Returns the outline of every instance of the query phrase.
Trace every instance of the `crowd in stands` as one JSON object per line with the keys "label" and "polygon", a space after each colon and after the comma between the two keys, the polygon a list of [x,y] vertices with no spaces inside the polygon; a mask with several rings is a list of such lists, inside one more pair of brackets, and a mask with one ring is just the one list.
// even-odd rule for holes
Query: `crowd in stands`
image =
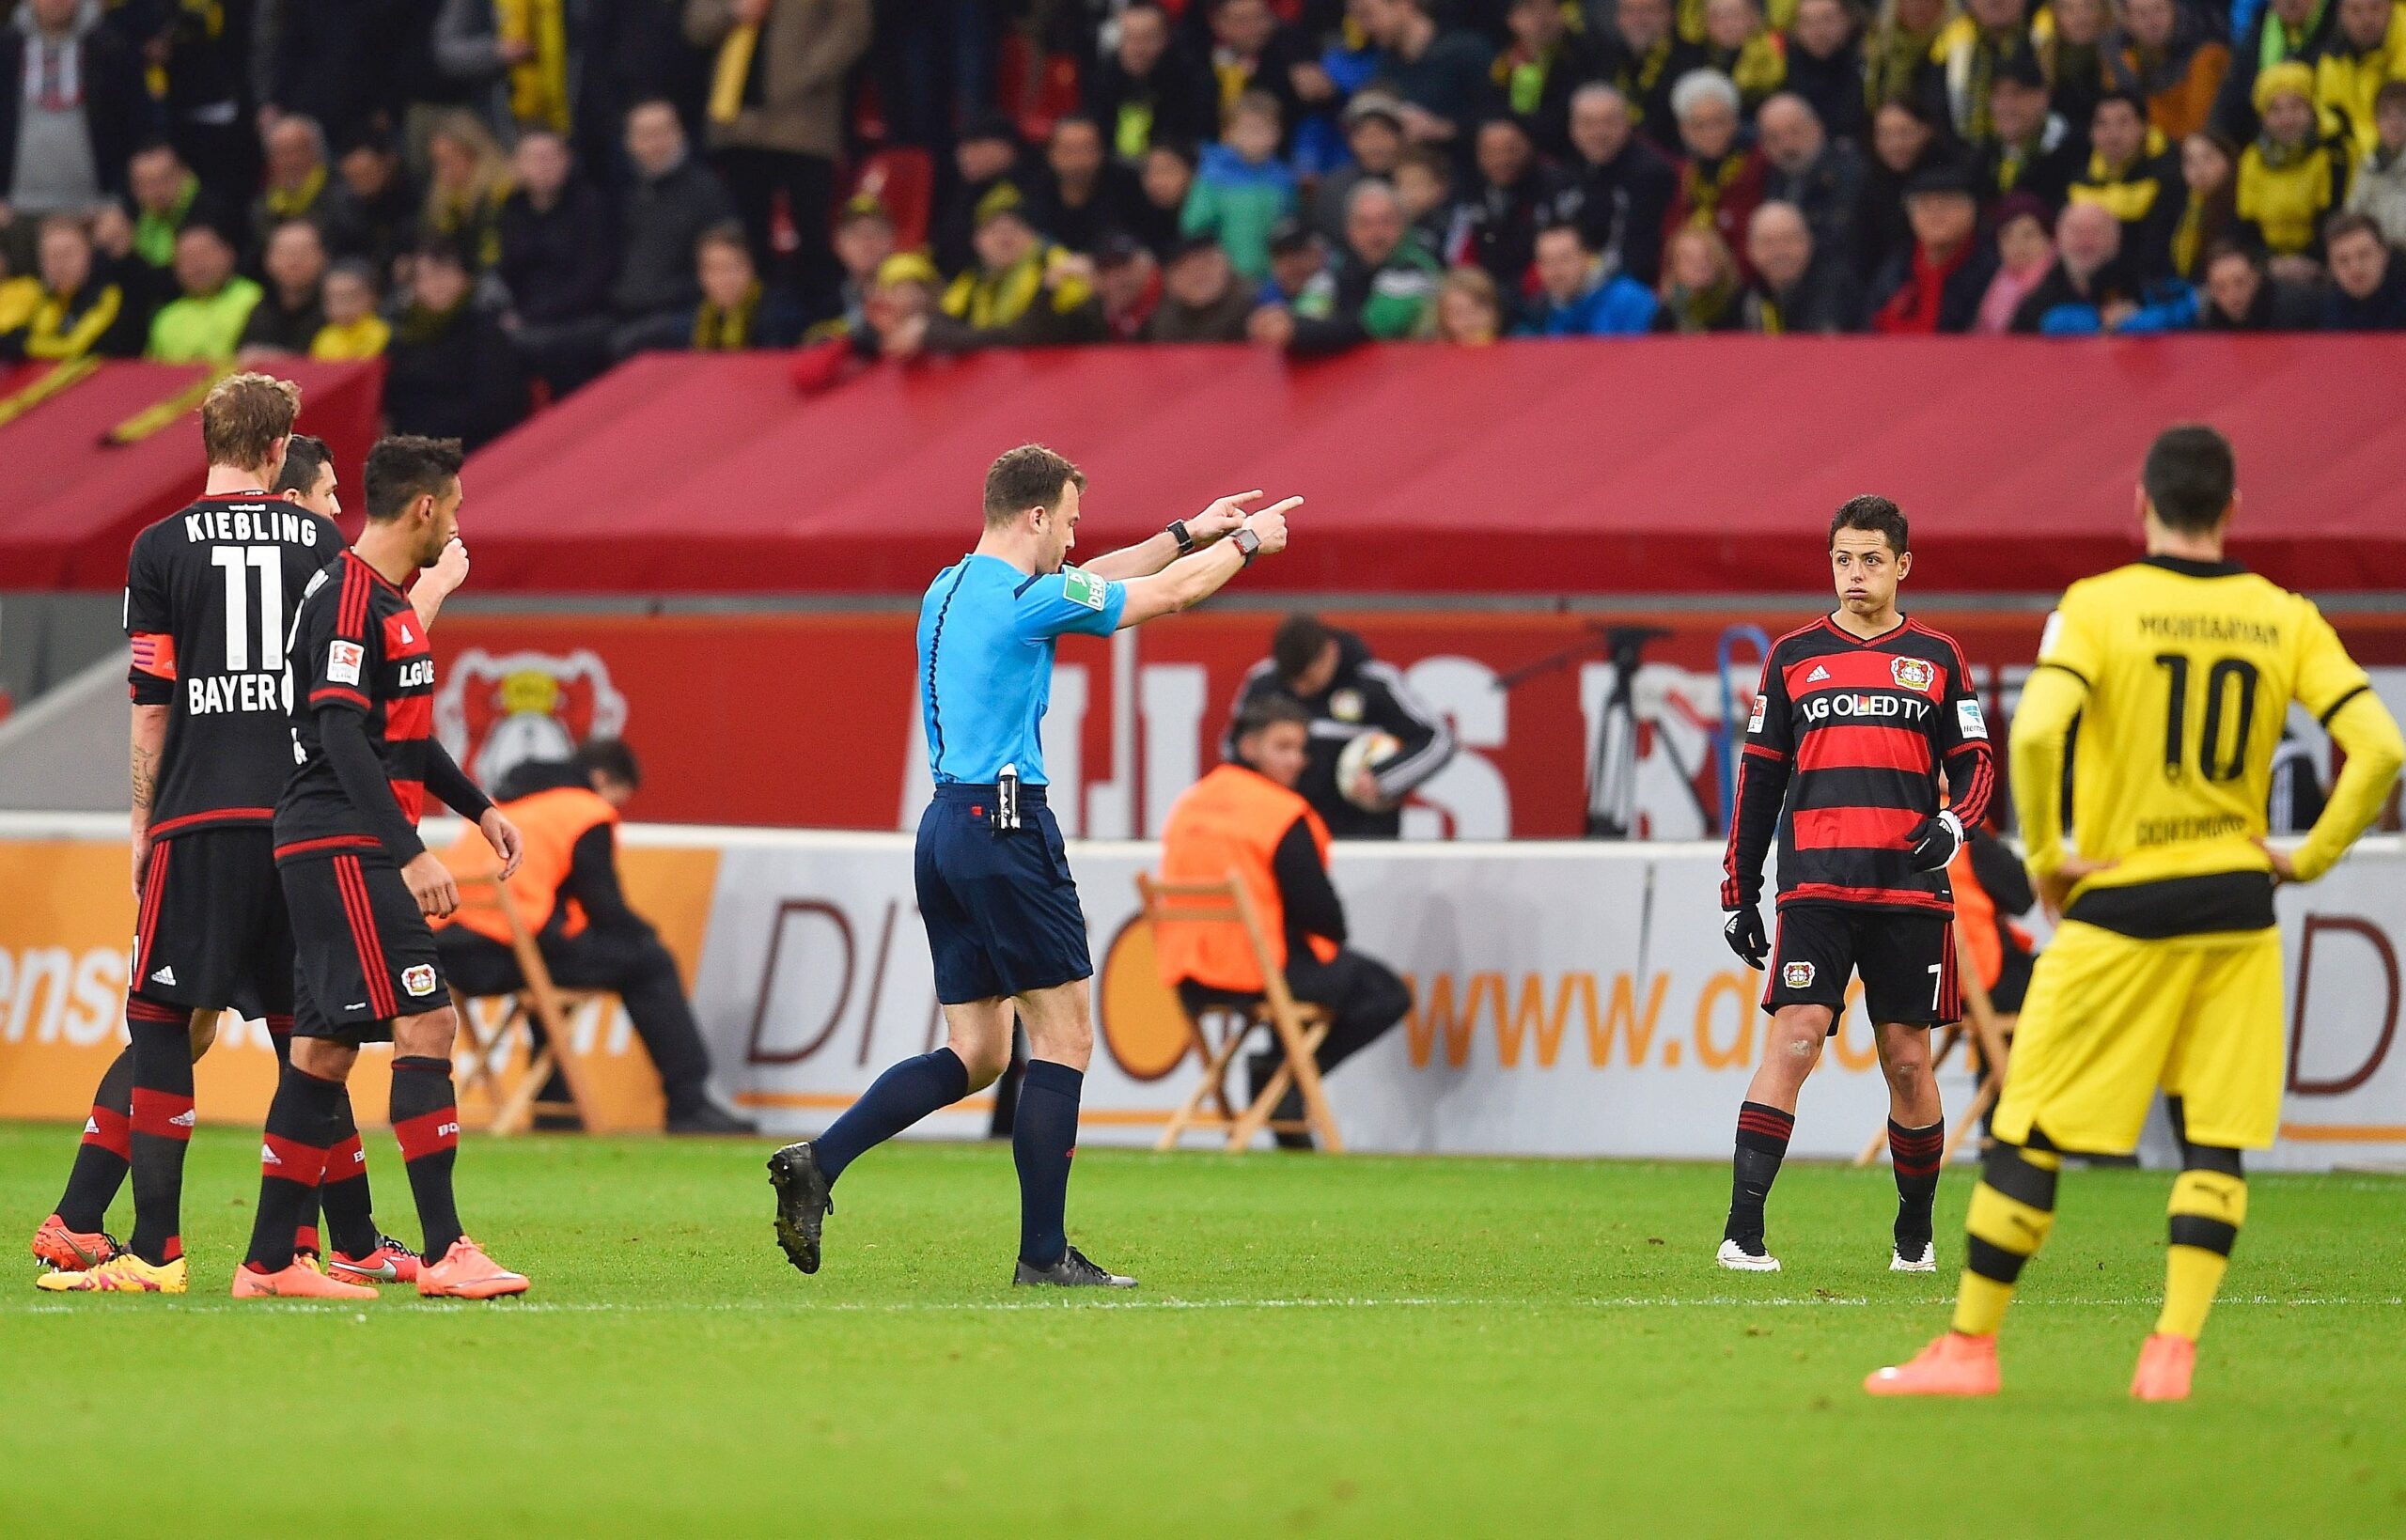
{"label": "crowd in stands", "polygon": [[1703,332],[2125,334],[2179,330],[2398,330],[2406,315],[2406,0],[21,0],[0,4],[0,362],[139,355],[170,362],[385,357],[394,426],[480,443],[637,350],[798,346],[827,378],[866,361],[1020,344],[1244,340],[1310,357],[1366,342]]}

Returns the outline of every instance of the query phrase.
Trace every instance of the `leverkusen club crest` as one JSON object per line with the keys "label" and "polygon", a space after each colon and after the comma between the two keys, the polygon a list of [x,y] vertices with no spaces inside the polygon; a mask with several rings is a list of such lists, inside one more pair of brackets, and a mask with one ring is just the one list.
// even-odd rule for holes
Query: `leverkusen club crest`
{"label": "leverkusen club crest", "polygon": [[594,737],[618,737],[624,732],[628,703],[611,681],[605,662],[594,652],[581,648],[560,655],[528,650],[496,656],[480,648],[469,648],[448,669],[434,704],[437,734],[453,755],[482,786],[491,788],[520,762],[566,758],[579,742]]}
{"label": "leverkusen club crest", "polygon": [[1918,692],[1927,692],[1935,678],[1935,666],[1926,660],[1905,657],[1893,657],[1891,661],[1892,678],[1899,688]]}

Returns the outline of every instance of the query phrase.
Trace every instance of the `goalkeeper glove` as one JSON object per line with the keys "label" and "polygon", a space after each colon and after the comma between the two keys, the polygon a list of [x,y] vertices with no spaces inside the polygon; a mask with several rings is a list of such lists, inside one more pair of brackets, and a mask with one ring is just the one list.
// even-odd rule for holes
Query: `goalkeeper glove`
{"label": "goalkeeper glove", "polygon": [[1917,872],[1934,871],[1947,866],[1967,837],[1960,821],[1950,809],[1921,820],[1908,834],[1912,869]]}
{"label": "goalkeeper glove", "polygon": [[1765,966],[1770,947],[1757,905],[1749,904],[1728,912],[1725,925],[1725,937],[1732,951],[1753,970],[1759,971]]}

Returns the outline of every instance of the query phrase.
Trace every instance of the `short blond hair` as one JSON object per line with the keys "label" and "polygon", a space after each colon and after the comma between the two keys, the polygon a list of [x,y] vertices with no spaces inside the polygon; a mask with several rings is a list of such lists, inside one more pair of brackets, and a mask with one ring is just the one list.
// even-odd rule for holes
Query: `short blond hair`
{"label": "short blond hair", "polygon": [[201,406],[203,443],[209,464],[262,472],[270,466],[275,443],[290,436],[300,405],[301,392],[296,383],[261,373],[248,372],[228,376],[211,390]]}

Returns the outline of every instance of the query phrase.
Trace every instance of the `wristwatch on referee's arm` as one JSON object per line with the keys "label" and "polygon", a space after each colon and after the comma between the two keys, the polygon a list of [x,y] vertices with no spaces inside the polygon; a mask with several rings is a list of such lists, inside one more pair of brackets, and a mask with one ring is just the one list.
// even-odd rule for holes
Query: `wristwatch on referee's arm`
{"label": "wristwatch on referee's arm", "polygon": [[1240,551],[1244,566],[1251,567],[1261,547],[1261,540],[1250,528],[1239,528],[1229,537],[1231,543]]}
{"label": "wristwatch on referee's arm", "polygon": [[1192,536],[1183,519],[1171,521],[1164,529],[1174,538],[1180,557],[1191,555],[1201,547]]}

